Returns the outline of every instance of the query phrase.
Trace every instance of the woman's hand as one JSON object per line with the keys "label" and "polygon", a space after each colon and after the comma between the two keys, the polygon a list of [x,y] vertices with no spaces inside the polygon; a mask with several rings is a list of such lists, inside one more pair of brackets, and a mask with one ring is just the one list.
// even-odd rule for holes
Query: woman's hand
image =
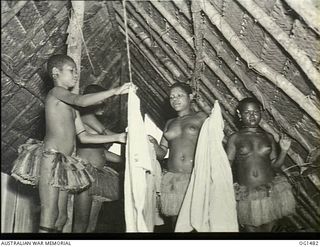
{"label": "woman's hand", "polygon": [[126,83],[122,85],[122,86],[115,89],[115,95],[118,95],[127,94],[131,85],[131,83]]}
{"label": "woman's hand", "polygon": [[126,83],[124,84],[120,87],[116,88],[115,95],[127,94],[129,92],[129,88],[132,87],[135,93],[137,91],[138,87],[132,83]]}
{"label": "woman's hand", "polygon": [[126,143],[127,137],[127,133],[125,132],[122,133],[117,135],[119,136],[118,142],[122,143]]}
{"label": "woman's hand", "polygon": [[291,145],[291,140],[286,135],[282,134],[281,133],[281,138],[279,142],[279,143],[281,150],[286,151],[288,151]]}

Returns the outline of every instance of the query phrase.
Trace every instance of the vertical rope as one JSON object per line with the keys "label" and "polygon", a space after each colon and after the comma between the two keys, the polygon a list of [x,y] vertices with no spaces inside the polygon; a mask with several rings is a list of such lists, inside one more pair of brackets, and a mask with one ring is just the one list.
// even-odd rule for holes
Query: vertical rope
{"label": "vertical rope", "polygon": [[127,56],[128,62],[129,78],[129,82],[132,83],[132,79],[131,62],[130,56],[129,39],[128,34],[127,19],[126,4],[126,0],[123,0],[124,19],[125,29],[126,42]]}

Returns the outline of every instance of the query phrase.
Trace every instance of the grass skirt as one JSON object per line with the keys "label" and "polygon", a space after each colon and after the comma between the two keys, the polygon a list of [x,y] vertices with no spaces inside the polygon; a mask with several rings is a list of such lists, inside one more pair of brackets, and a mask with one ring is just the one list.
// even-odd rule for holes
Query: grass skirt
{"label": "grass skirt", "polygon": [[187,173],[179,173],[167,172],[162,176],[161,187],[160,203],[161,213],[166,216],[176,216],[178,215],[190,181],[191,174]]}
{"label": "grass skirt", "polygon": [[14,162],[14,164],[11,175],[22,183],[29,185],[38,186],[40,177],[40,169],[41,165],[50,165],[51,167],[50,178],[49,176],[48,184],[58,188],[72,192],[80,191],[86,189],[92,184],[93,180],[92,176],[87,172],[85,162],[73,154],[72,156],[67,156],[55,150],[44,150],[42,141],[31,139],[29,139],[26,143],[20,146],[18,150],[19,156]]}
{"label": "grass skirt", "polygon": [[11,176],[20,181],[21,183],[34,186],[37,186],[39,181],[40,165],[42,157],[43,147],[43,142],[33,139],[29,139],[26,143],[21,145],[18,149],[18,158],[14,161],[12,170],[11,171]]}
{"label": "grass skirt", "polygon": [[104,167],[101,169],[99,169],[91,165],[88,165],[88,170],[94,179],[94,181],[90,187],[89,189],[89,193],[93,198],[93,200],[104,202],[105,201],[114,201],[119,199],[119,175],[116,171],[109,167]]}
{"label": "grass skirt", "polygon": [[259,226],[268,223],[286,216],[295,212],[295,201],[294,197],[292,193],[292,188],[285,177],[277,175],[270,184],[263,185],[258,187],[250,190],[245,186],[240,186],[238,183],[234,184],[235,191],[237,203],[237,208],[239,223],[243,225]]}
{"label": "grass skirt", "polygon": [[43,161],[49,159],[53,164],[49,181],[49,184],[53,186],[69,192],[75,192],[82,191],[88,188],[92,184],[94,180],[90,173],[88,172],[86,163],[80,158],[74,155],[70,156],[66,156],[63,154],[54,150],[45,150],[43,153]]}

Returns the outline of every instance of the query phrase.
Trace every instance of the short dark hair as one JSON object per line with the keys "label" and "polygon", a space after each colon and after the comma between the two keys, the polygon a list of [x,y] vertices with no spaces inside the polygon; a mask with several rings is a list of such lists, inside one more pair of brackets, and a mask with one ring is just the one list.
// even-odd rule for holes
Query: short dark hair
{"label": "short dark hair", "polygon": [[59,69],[62,69],[63,65],[64,65],[67,63],[73,63],[75,64],[74,60],[69,56],[65,54],[55,54],[57,55],[53,55],[48,59],[47,64],[47,70],[50,77],[53,78],[52,73],[52,69],[55,67]]}
{"label": "short dark hair", "polygon": [[260,108],[262,108],[262,106],[260,102],[255,98],[251,97],[247,97],[249,98],[245,98],[240,101],[237,108],[240,111],[242,111],[245,105],[250,103],[254,103],[255,104]]}
{"label": "short dark hair", "polygon": [[177,82],[170,86],[170,92],[173,88],[177,88],[178,87],[185,91],[188,94],[192,94],[192,90],[191,86],[185,83],[179,82]]}

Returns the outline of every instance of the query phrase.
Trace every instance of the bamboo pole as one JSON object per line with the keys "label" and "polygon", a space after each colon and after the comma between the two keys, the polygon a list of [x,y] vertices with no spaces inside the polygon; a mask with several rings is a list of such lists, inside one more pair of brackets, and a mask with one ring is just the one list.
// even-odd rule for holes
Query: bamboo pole
{"label": "bamboo pole", "polygon": [[74,61],[76,65],[77,71],[77,82],[72,91],[72,92],[77,93],[79,93],[80,70],[81,66],[81,59],[83,35],[82,30],[84,14],[84,10],[85,2],[83,1],[71,1],[72,5],[72,9],[70,21],[67,32],[69,33],[67,41],[68,48],[67,51],[67,55],[71,57]]}
{"label": "bamboo pole", "polygon": [[313,217],[308,213],[304,207],[300,204],[300,206],[297,206],[297,210],[296,208],[297,213],[299,213],[302,217],[303,218],[306,220],[313,229],[317,229],[317,230],[319,229],[319,225],[318,225]]}
{"label": "bamboo pole", "polygon": [[192,62],[182,49],[180,49],[168,35],[164,35],[163,32],[163,31],[154,20],[149,17],[148,15],[143,9],[137,2],[130,2],[130,4],[132,4],[136,12],[140,14],[143,18],[149,25],[151,28],[153,30],[160,36],[162,40],[170,46],[187,65],[189,68],[193,69],[194,64]]}
{"label": "bamboo pole", "polygon": [[313,29],[319,36],[320,34],[320,25],[319,7],[315,6],[316,2],[312,0],[303,0],[305,1],[297,0],[285,0],[285,1],[295,12],[299,14],[309,27]]}
{"label": "bamboo pole", "polygon": [[2,28],[21,10],[25,5],[25,4],[30,1],[16,1],[16,3],[11,9],[6,12],[1,14],[1,28]]}
{"label": "bamboo pole", "polygon": [[[139,72],[140,75],[147,81],[148,81],[147,85],[151,87],[157,94],[161,95],[161,98],[165,99],[168,95],[168,91],[164,89],[160,86],[162,84],[159,82],[155,82],[155,80],[149,75],[149,71],[145,68],[145,66],[139,58],[138,55],[138,51],[137,49],[137,54],[135,54],[135,50],[133,50],[133,57],[135,58],[135,62],[134,65]],[[145,72],[143,76],[141,72]],[[166,82],[161,82],[164,83]],[[142,54],[141,56],[143,56]]]}
{"label": "bamboo pole", "polygon": [[97,84],[101,84],[102,82],[105,78],[106,74],[108,74],[108,73],[113,66],[118,62],[119,62],[120,58],[121,58],[121,54],[117,53],[119,54],[116,54],[108,65],[101,73],[98,77],[95,77],[95,79],[94,83]]}
{"label": "bamboo pole", "polygon": [[[147,49],[143,43],[138,40],[133,32],[129,29],[128,32],[130,38],[135,46],[141,51],[145,58],[149,61],[152,66],[163,78],[165,80],[171,84],[173,84],[175,81],[173,79],[166,70],[157,63],[156,59],[151,52]],[[122,20],[121,21],[119,16],[118,22],[121,28],[120,32],[121,31],[124,35],[125,34],[124,27]]]}
{"label": "bamboo pole", "polygon": [[299,194],[306,202],[307,203],[309,204],[312,209],[312,211],[314,211],[319,217],[320,215],[320,209],[319,204],[318,206],[316,202],[314,202],[314,201],[308,194],[304,188],[302,184],[301,183],[298,189],[297,189],[299,193]]}
{"label": "bamboo pole", "polygon": [[302,93],[288,80],[279,73],[267,65],[263,62],[256,56],[250,51],[233,30],[220,14],[216,10],[211,4],[206,4],[206,8],[202,10],[206,13],[206,14],[210,20],[218,29],[229,42],[232,46],[247,63],[260,73],[281,89],[293,100],[307,113],[320,125],[320,110]]}
{"label": "bamboo pole", "polygon": [[293,40],[268,16],[253,0],[237,0],[258,22],[292,57],[295,61],[301,68],[319,92],[320,92],[320,74],[317,70],[313,65],[311,61],[305,52],[297,46]]}
{"label": "bamboo pole", "polygon": [[[158,105],[164,101],[165,99],[166,98],[161,95],[160,95],[158,91],[154,89],[154,88],[151,84],[150,86],[150,82],[148,83],[140,73],[139,69],[135,68],[134,71],[137,76],[138,77],[140,81],[141,81],[146,85],[143,87],[147,87],[150,92],[151,90],[152,95],[155,95],[154,100],[158,101],[157,102],[156,106],[157,105]],[[159,98],[160,100],[160,101],[158,100]],[[136,64],[135,65],[136,67]]]}
{"label": "bamboo pole", "polygon": [[[151,35],[147,33],[139,26],[137,24],[132,18],[128,23],[130,27],[133,31],[136,36],[139,37],[140,41],[139,43],[142,43],[153,52],[155,58],[156,57],[171,73],[173,78],[178,80],[181,81],[186,81],[186,79],[178,68],[168,57],[163,50],[158,47],[153,47],[152,41],[150,36]],[[120,11],[116,10],[119,15],[121,16]]]}
{"label": "bamboo pole", "polygon": [[295,197],[297,201],[298,201],[301,206],[303,206],[306,211],[314,220],[316,223],[316,224],[320,226],[320,224],[319,215],[318,215],[313,211],[311,206],[303,200],[304,199],[299,196],[297,196]]}
{"label": "bamboo pole", "polygon": [[[143,80],[145,79],[141,76],[136,68],[133,69],[135,73],[134,76],[135,76],[140,79],[136,81],[137,87],[138,85],[140,90],[141,89],[142,93],[143,91],[146,99],[147,97],[147,102],[151,102],[147,105],[145,107],[152,110],[159,120],[160,118],[161,120],[161,114],[159,114],[161,111],[159,105],[161,105],[156,99],[156,97],[151,97],[146,95],[153,95],[151,94],[150,93],[150,87],[145,87],[145,85],[149,85]],[[152,107],[150,106],[152,105]],[[141,83],[142,82],[144,83]],[[151,105],[150,104],[151,103]]]}
{"label": "bamboo pole", "polygon": [[[189,78],[191,76],[189,72],[185,67],[180,61],[178,57],[173,54],[167,47],[162,40],[156,33],[156,32],[151,29],[151,27],[146,23],[149,23],[151,19],[145,13],[143,9],[144,8],[139,8],[139,14],[144,13],[147,18],[146,21],[138,15],[136,11],[128,4],[127,7],[129,11],[136,20],[138,20],[145,30],[148,30],[152,36],[153,38],[157,43],[164,51],[171,60],[174,61],[174,62],[184,74],[186,76]],[[132,4],[132,2],[128,2],[128,3]]]}

